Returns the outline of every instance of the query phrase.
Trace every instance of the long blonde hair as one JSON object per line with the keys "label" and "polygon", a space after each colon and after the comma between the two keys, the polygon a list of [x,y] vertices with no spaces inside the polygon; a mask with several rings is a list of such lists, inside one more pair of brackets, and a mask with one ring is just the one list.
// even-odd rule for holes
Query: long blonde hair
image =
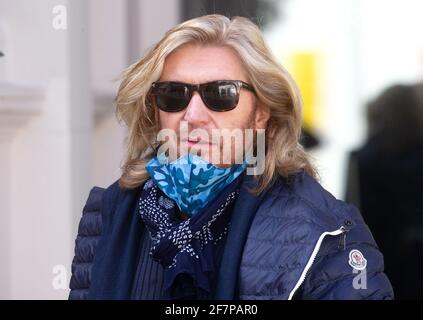
{"label": "long blonde hair", "polygon": [[174,27],[136,63],[127,68],[122,75],[122,81],[115,100],[118,119],[124,122],[128,127],[127,154],[122,167],[122,173],[119,183],[121,188],[130,189],[140,186],[148,177],[145,167],[146,163],[154,156],[154,146],[156,135],[159,130],[157,111],[151,107],[148,95],[151,84],[159,79],[167,56],[180,46],[189,44],[225,46],[234,49],[240,57],[250,82],[255,89],[257,97],[268,110],[270,115],[266,132],[265,170],[258,178],[257,194],[273,183],[277,176],[287,177],[303,169],[313,177],[317,177],[317,172],[299,142],[302,122],[302,101],[297,86],[288,73],[277,61],[265,43],[260,29],[249,19],[242,17],[229,18],[221,15],[214,14],[191,19]]}

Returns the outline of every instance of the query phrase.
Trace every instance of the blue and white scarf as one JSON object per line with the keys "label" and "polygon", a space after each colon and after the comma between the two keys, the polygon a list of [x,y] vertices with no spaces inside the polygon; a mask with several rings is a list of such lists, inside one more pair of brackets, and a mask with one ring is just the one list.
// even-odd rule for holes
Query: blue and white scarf
{"label": "blue and white scarf", "polygon": [[218,195],[225,187],[233,182],[245,169],[247,165],[246,160],[241,164],[225,168],[218,167],[198,156],[189,153],[174,161],[170,162],[168,158],[163,154],[153,157],[146,166],[146,170],[161,190],[170,198],[174,200],[182,212],[190,216],[195,215]]}

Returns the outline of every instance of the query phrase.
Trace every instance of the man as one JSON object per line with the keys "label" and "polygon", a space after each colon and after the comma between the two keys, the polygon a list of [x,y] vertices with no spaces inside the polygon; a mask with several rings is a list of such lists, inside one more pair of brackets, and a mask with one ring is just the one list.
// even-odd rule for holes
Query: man
{"label": "man", "polygon": [[229,19],[220,15],[210,15],[187,21],[173,28],[139,62],[126,69],[116,100],[118,114],[128,127],[128,149],[121,178],[107,189],[93,188],[85,207],[76,244],[70,299],[390,299],[394,296],[389,281],[383,272],[383,258],[357,209],[337,200],[320,186],[316,179],[317,174],[298,142],[301,128],[301,100],[294,82],[271,54],[258,27],[246,18]]}

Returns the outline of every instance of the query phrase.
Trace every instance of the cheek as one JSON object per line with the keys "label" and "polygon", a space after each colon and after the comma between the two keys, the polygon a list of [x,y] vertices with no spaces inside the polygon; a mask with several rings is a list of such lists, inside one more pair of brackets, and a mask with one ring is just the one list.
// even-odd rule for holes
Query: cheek
{"label": "cheek", "polygon": [[160,111],[159,112],[159,117],[160,129],[171,129],[176,130],[179,128],[179,124],[180,122],[183,118],[183,113],[171,113]]}
{"label": "cheek", "polygon": [[226,128],[242,128],[240,129],[247,128],[250,124],[252,115],[254,114],[254,100],[247,96],[241,96],[239,102],[236,108],[221,115],[223,116],[219,118],[220,122],[219,125],[221,128],[220,123],[224,123]]}

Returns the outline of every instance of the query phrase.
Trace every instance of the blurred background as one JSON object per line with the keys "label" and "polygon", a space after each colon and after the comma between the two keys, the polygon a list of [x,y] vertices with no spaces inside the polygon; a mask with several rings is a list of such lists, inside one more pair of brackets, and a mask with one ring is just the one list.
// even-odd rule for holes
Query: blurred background
{"label": "blurred background", "polygon": [[304,131],[302,142],[312,155],[320,173],[322,185],[335,196],[359,207],[385,257],[386,271],[392,282],[397,298],[423,298],[419,289],[423,282],[418,270],[423,260],[423,99],[421,83],[423,76],[423,0],[235,0],[231,1],[185,0],[0,0],[0,299],[67,299],[74,243],[79,219],[90,188],[95,185],[106,187],[118,179],[124,150],[125,130],[114,118],[113,101],[119,83],[116,79],[124,68],[135,62],[171,27],[186,19],[210,13],[249,16],[260,26],[271,49],[299,84],[304,100]]}

